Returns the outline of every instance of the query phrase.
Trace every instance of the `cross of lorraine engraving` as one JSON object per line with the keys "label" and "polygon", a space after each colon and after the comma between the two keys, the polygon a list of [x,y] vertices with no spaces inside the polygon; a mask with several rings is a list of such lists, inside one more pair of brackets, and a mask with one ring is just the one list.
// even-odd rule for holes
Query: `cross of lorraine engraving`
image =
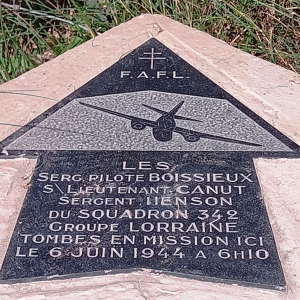
{"label": "cross of lorraine engraving", "polygon": [[163,54],[161,53],[157,53],[159,52],[155,53],[154,50],[154,48],[151,48],[151,52],[145,52],[142,54],[146,55],[150,54],[152,56],[148,57],[139,57],[139,59],[151,60],[150,61],[151,63],[150,68],[153,69],[154,67],[154,60],[162,59],[166,59],[166,57],[154,57],[154,55]]}

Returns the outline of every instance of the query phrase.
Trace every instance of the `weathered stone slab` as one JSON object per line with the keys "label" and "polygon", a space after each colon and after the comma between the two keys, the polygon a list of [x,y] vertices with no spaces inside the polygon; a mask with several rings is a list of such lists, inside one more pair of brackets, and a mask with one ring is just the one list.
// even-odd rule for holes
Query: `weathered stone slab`
{"label": "weathered stone slab", "polygon": [[[249,234],[249,228],[251,212],[253,212],[253,215],[257,215],[264,216],[257,221],[252,229],[257,233],[258,228],[263,228],[268,230],[261,235],[265,234],[268,247],[271,248],[272,258],[277,256],[272,234],[271,230],[269,226],[267,217],[263,203],[261,199],[261,193],[255,173],[255,170],[251,162],[251,157],[259,157],[259,156],[276,158],[283,157],[298,157],[297,151],[298,147],[296,143],[292,140],[297,141],[298,136],[294,135],[296,128],[292,122],[287,127],[286,125],[282,126],[281,125],[276,116],[280,115],[286,117],[288,116],[292,119],[296,116],[298,107],[293,107],[293,109],[289,109],[284,113],[282,109],[277,111],[273,114],[273,107],[276,107],[276,101],[283,95],[277,92],[270,92],[272,89],[269,91],[272,95],[274,102],[270,107],[262,111],[258,109],[259,106],[255,105],[256,99],[260,99],[261,103],[264,103],[264,105],[267,105],[267,96],[266,98],[259,95],[260,91],[259,89],[255,89],[255,95],[251,90],[250,94],[253,95],[249,97],[249,94],[243,89],[247,86],[247,82],[241,83],[242,79],[232,81],[228,81],[228,78],[233,78],[234,75],[227,74],[230,71],[221,68],[222,64],[219,60],[219,65],[221,69],[215,68],[213,64],[211,64],[214,58],[210,58],[212,59],[206,60],[206,64],[204,63],[201,68],[206,65],[210,65],[211,69],[209,72],[205,73],[208,77],[214,77],[217,73],[221,74],[222,81],[216,80],[219,76],[215,76],[214,81],[220,85],[226,85],[226,91],[229,92],[229,91],[233,92],[232,95],[235,95],[242,91],[243,97],[239,98],[239,101],[235,99],[227,93],[223,91],[216,86],[212,85],[209,88],[207,85],[203,85],[203,88],[194,93],[193,91],[193,87],[187,89],[183,81],[186,80],[186,82],[192,81],[188,78],[180,78],[179,82],[181,81],[182,84],[178,84],[174,90],[174,83],[173,85],[173,89],[171,88],[172,84],[168,84],[168,81],[164,81],[163,88],[155,86],[155,82],[158,82],[157,77],[168,79],[167,76],[164,67],[161,71],[163,72],[158,75],[152,75],[155,77],[151,84],[147,83],[147,92],[145,89],[144,84],[146,87],[145,79],[146,81],[148,75],[142,74],[141,77],[135,79],[139,79],[143,77],[144,82],[140,87],[136,80],[136,83],[132,85],[127,80],[123,88],[121,83],[120,85],[121,89],[118,89],[118,95],[114,95],[110,96],[107,94],[116,94],[111,92],[107,93],[107,91],[103,90],[102,91],[97,90],[95,82],[94,81],[94,85],[87,85],[87,87],[90,87],[88,95],[84,95],[84,89],[78,90],[73,96],[69,97],[64,100],[59,104],[53,108],[43,116],[39,117],[27,126],[26,126],[19,132],[12,136],[12,139],[6,140],[3,144],[5,153],[16,155],[23,153],[27,155],[31,154],[38,153],[42,159],[41,162],[42,162],[36,170],[35,176],[37,176],[39,168],[47,168],[44,170],[48,170],[49,165],[42,163],[46,161],[51,162],[52,158],[49,157],[57,157],[56,163],[60,161],[58,153],[54,153],[42,154],[44,150],[62,150],[60,149],[69,150],[82,151],[101,150],[102,152],[91,154],[94,157],[103,155],[103,150],[107,151],[116,150],[122,150],[123,154],[119,153],[116,157],[106,160],[108,164],[112,169],[118,170],[117,164],[123,156],[122,156],[125,152],[124,151],[133,150],[137,150],[150,151],[157,150],[161,151],[154,156],[167,159],[169,154],[164,154],[163,151],[168,151],[172,150],[181,151],[202,151],[206,152],[205,157],[210,159],[208,160],[213,162],[214,167],[210,164],[211,170],[217,168],[214,172],[229,170],[233,171],[234,168],[231,161],[241,165],[237,166],[242,170],[242,166],[248,168],[247,171],[252,170],[254,181],[255,182],[253,186],[254,188],[247,189],[247,193],[240,198],[236,196],[239,200],[244,200],[246,205],[249,200],[250,208],[250,213],[248,216],[245,212],[246,207],[243,208],[239,207],[239,209],[242,213],[242,217],[241,219],[245,229],[246,227]],[[176,44],[177,50],[171,46],[171,50],[181,51],[177,49],[181,49],[185,49],[183,53],[182,57],[186,56],[188,61],[190,62],[192,61],[191,57],[196,56],[200,56],[205,57],[206,53],[203,48],[201,54],[202,55],[197,54],[197,47],[195,43],[192,48],[188,41],[185,42],[185,37],[182,37],[182,41],[180,43],[172,34],[172,30],[169,26],[174,22],[170,20],[170,24],[160,17],[149,17],[156,21],[161,20],[161,25],[157,24],[154,20],[150,28],[151,32],[156,30],[157,33],[161,31],[161,27],[164,23],[166,29],[157,36],[158,38],[162,37],[162,41],[165,45],[172,44],[172,40]],[[137,129],[136,125],[145,125],[149,127],[148,129],[154,128],[153,123],[157,114],[162,114],[171,110],[176,107],[178,110],[176,115],[187,119],[176,120],[176,124],[181,124],[181,127],[174,132],[174,135],[169,138],[168,136],[156,135],[154,131],[148,130],[144,131],[133,131]],[[269,265],[269,269],[270,268],[274,270],[274,266],[278,270],[274,273],[272,272],[262,273],[259,271],[265,268],[256,268],[258,264],[253,264],[254,268],[254,271],[256,279],[249,280],[249,277],[247,277],[246,281],[254,283],[265,284],[265,286],[282,287],[285,285],[280,265],[276,259],[272,261],[276,264],[273,266]],[[274,67],[269,64],[265,62],[262,62],[262,65],[266,64],[270,69],[274,68],[279,70],[277,74],[282,74],[284,75],[280,78],[286,82],[287,79],[291,84],[291,88],[287,89],[290,91],[289,99],[287,99],[287,109],[293,102],[293,97],[296,97],[298,91],[293,87],[294,83],[298,81],[297,75],[294,75],[290,72],[286,71],[274,66]],[[224,287],[220,294],[216,294],[213,296],[213,292],[215,285],[211,284],[202,283],[198,282],[197,285],[204,287],[208,287],[205,292],[206,292],[205,299],[210,296],[212,297],[219,297],[226,300],[226,294],[230,295],[232,298],[235,294],[240,296],[240,293],[236,289],[238,288],[231,287],[228,289]],[[241,271],[239,275],[238,272],[230,272],[229,278],[226,274],[226,271],[222,271],[214,273],[214,269],[211,264],[210,267],[206,268],[210,273],[204,274],[204,277],[207,276],[212,275],[212,277],[221,279],[230,279],[234,283],[236,279],[240,284],[244,284],[241,281],[243,276],[247,276]],[[31,192],[28,193],[26,202],[24,208],[26,207],[25,211],[19,216],[28,222],[27,218],[28,214],[25,212],[32,212],[33,206],[33,200],[32,196],[40,193],[40,187],[37,180],[32,182]],[[211,42],[211,38],[206,35],[191,30],[191,36],[195,35],[196,38],[197,34],[203,35],[203,40],[208,39],[210,43],[209,49],[210,51],[215,47],[224,50],[222,55],[225,55],[230,52],[231,48],[223,44],[218,41],[214,41],[215,44]],[[146,65],[149,64],[148,68],[150,69],[149,75],[159,61],[159,60],[153,60],[149,59],[155,52],[155,47],[141,53],[148,55],[140,56],[141,60],[140,62],[144,62]],[[147,282],[152,277],[155,283],[148,291],[145,286],[145,289],[147,296],[155,298],[158,294],[163,295],[154,287],[160,282],[156,280],[157,276],[163,276],[161,275],[153,275],[149,274],[150,277],[145,276]],[[267,299],[266,293],[258,290],[255,291],[239,287],[239,291],[244,293],[244,296],[249,298],[249,300],[252,296],[254,300],[258,295],[264,295],[265,299]],[[288,278],[287,286],[292,286],[296,291],[298,285],[293,276],[288,275],[291,273],[289,273],[291,269],[285,265],[283,265],[283,270],[289,274],[285,277]],[[203,171],[203,165],[208,167],[207,160],[205,160],[203,155],[202,157],[200,154],[202,152],[198,152],[199,162],[204,160],[206,163],[202,163],[192,167],[192,173],[198,172],[199,170]],[[151,265],[143,259],[140,263],[140,267],[146,268],[150,268],[158,262],[157,260],[151,261]],[[250,56],[246,54],[240,53],[240,57],[244,58],[244,63],[246,63],[248,58],[254,68],[255,66],[255,59]],[[145,159],[142,161],[147,161],[146,159],[149,158],[148,161],[152,161],[149,157],[144,157],[145,153],[143,152],[137,152],[134,158],[137,163],[143,160],[137,160],[138,157]],[[107,286],[110,286],[110,280],[116,280],[113,278],[123,278],[124,281],[124,275],[112,275],[110,276],[105,276],[107,284]],[[220,164],[220,157],[223,157],[221,165],[215,163],[218,161],[215,156],[209,156],[212,154],[208,154],[212,151],[220,151],[225,153],[218,153],[219,161]],[[277,222],[274,226],[274,220],[277,220],[277,213],[272,214],[273,211],[271,211],[271,222],[275,229],[274,233],[276,238],[277,231],[276,230]],[[49,276],[50,278],[57,275],[59,276],[64,274],[57,272],[56,274],[52,273],[48,273],[43,271],[40,275],[32,275],[35,276]],[[42,205],[40,210],[41,216],[45,217],[51,207],[47,207]],[[118,136],[116,144],[108,142],[110,137],[109,134],[109,128],[111,128],[111,136]],[[175,259],[167,265],[172,267],[174,273],[174,270],[178,271],[178,265]],[[84,120],[84,117],[81,116],[82,113],[85,117],[86,120],[90,114],[93,121],[82,126],[82,120]],[[183,160],[177,157],[177,164],[169,164],[172,166],[173,170],[177,170],[178,166],[178,162],[182,163],[182,168],[184,165]],[[89,264],[82,265],[79,270],[75,263],[74,267],[78,271],[68,272],[69,274],[74,273],[82,271],[82,266],[88,270]],[[298,195],[297,188],[295,184],[293,188],[293,177],[290,176],[291,180],[289,184],[292,190],[295,189],[295,195]],[[85,162],[86,158],[86,155],[80,157],[80,154],[76,154],[75,156],[69,156],[71,157],[79,159],[79,161]],[[200,118],[205,112],[210,110],[213,109],[206,116],[204,125],[197,121],[204,121]],[[250,203],[254,203],[253,197],[259,201],[261,208],[257,211],[258,206],[251,206]],[[139,273],[135,272],[131,278],[135,281],[140,282],[140,277]],[[284,260],[284,263],[290,264],[293,260],[297,257],[295,249],[293,249],[294,253],[294,258]],[[232,152],[233,153],[237,151],[241,151],[240,154],[236,154],[234,156],[228,155],[231,157],[224,158],[224,154]],[[197,139],[199,137],[202,143],[197,146],[195,146],[198,141],[191,142],[190,138],[191,136]],[[262,195],[264,198],[268,191],[268,187],[262,185]],[[89,138],[85,138],[84,135],[89,128],[94,127],[94,132],[89,132]],[[182,300],[183,290],[177,293],[175,291],[171,292],[174,299],[174,295],[181,295]],[[61,129],[63,130],[58,134],[53,134],[53,126],[57,125],[56,133]],[[232,123],[237,123],[235,124],[239,129],[238,131],[234,130],[230,127]],[[203,94],[204,91],[214,91],[213,95],[207,95]],[[236,75],[241,70],[239,65],[237,65],[233,72],[237,72]],[[196,211],[190,206],[188,206],[187,209],[191,214]],[[229,210],[224,210],[224,207],[219,206],[219,209],[223,211],[223,213],[227,214]],[[115,91],[116,85],[116,81],[112,86],[107,88]],[[280,294],[270,293],[271,297],[281,297]],[[131,76],[131,74],[123,73],[123,77],[127,79]],[[73,135],[71,140],[70,138],[65,144],[63,141],[70,135]],[[197,296],[197,293],[189,294],[190,298],[190,299]],[[138,23],[141,19],[137,20],[135,24],[131,27],[137,29],[134,26],[139,26]],[[33,268],[31,274],[37,274],[37,268]],[[274,282],[270,278],[276,274],[277,278]],[[48,131],[49,135],[43,136],[43,130]],[[24,224],[16,228],[16,232],[19,230],[23,230],[22,227]],[[234,88],[234,87],[237,84],[244,88],[241,89]],[[67,160],[61,158],[61,163],[58,164],[61,166],[65,164],[62,162]],[[80,295],[79,291],[74,293],[70,293],[69,295]],[[52,199],[51,195],[43,196],[49,200]],[[132,58],[132,62],[131,67],[135,65],[134,62],[133,56],[132,56],[128,56]],[[33,285],[37,288],[41,286],[38,282]],[[95,96],[90,94],[93,90],[97,91]],[[268,170],[264,170],[264,174],[272,174]],[[184,272],[182,268],[178,272],[187,274],[190,272]],[[77,282],[85,282],[84,279],[76,279]],[[278,199],[278,196],[273,195],[270,199]],[[57,287],[61,286],[62,288],[63,284],[58,282],[56,284]],[[76,120],[69,119],[75,114],[76,116]],[[130,259],[125,261],[132,267]],[[64,182],[59,188],[64,188],[66,183]],[[166,143],[173,143],[170,147],[166,146]],[[122,295],[125,298],[128,293],[123,292]],[[65,172],[66,169],[62,168],[60,174]],[[128,103],[130,104],[127,109],[125,104],[124,107],[124,103]],[[175,77],[182,76],[178,73],[175,73]],[[9,263],[5,262],[4,265],[6,269]],[[170,279],[173,285],[176,280],[174,279]],[[250,87],[253,83],[251,80],[248,82]],[[95,132],[96,134],[100,131],[102,133],[95,137]],[[165,264],[163,269],[166,271],[166,262],[162,262]],[[145,297],[145,293],[142,291],[141,293],[142,297]],[[188,157],[194,152],[188,152],[187,157]],[[144,169],[145,174],[149,174],[150,170],[145,171]],[[184,278],[184,281],[188,284],[189,280]],[[169,75],[174,77],[173,70]],[[161,63],[165,62],[165,59],[161,59],[160,61]],[[194,66],[199,67],[199,63],[195,63]],[[109,104],[115,102],[114,106],[109,106]],[[260,115],[264,117],[263,120],[257,116]],[[256,191],[248,194],[248,190]],[[164,285],[168,286],[168,282],[164,281]],[[128,116],[133,117],[134,115],[134,119],[130,118],[128,122],[128,117]],[[114,295],[117,295],[119,293],[114,290]],[[248,105],[244,106],[240,103],[243,102]],[[297,169],[295,169],[293,174],[297,174]],[[74,133],[70,134],[71,130],[75,131],[75,136]],[[158,208],[161,212],[163,207],[162,206]],[[122,109],[118,111],[118,109],[122,104]],[[40,225],[42,221],[35,223],[38,225]],[[97,124],[101,124],[102,126],[100,129]],[[68,132],[69,135],[64,135],[66,134],[61,132]],[[105,140],[105,143],[100,143],[101,140]],[[16,270],[14,274],[18,273],[18,269],[14,269]],[[138,121],[134,126],[133,121]],[[192,265],[190,262],[189,266],[194,265],[195,265],[193,261]],[[153,90],[159,90],[159,92],[153,92]],[[110,127],[104,127],[108,124],[110,124]],[[81,130],[81,132],[78,136],[78,130]],[[154,205],[153,209],[157,208],[157,205]],[[198,273],[199,277],[201,277],[202,273]],[[197,123],[201,124],[201,126],[195,125]],[[280,188],[279,189],[278,194],[276,195],[280,195]],[[246,270],[250,266],[252,262],[251,261]],[[7,292],[9,294],[11,290],[8,289]],[[25,270],[24,266],[26,262],[21,269]],[[294,266],[294,273],[297,273]],[[138,73],[136,77],[137,77],[142,73]],[[165,102],[165,106],[160,104]],[[207,119],[212,120],[209,122],[206,121]],[[135,113],[140,114],[136,117]],[[27,114],[26,118],[30,121]],[[124,72],[129,70],[125,68]],[[279,250],[282,249],[279,244]],[[278,255],[282,256],[281,255],[280,250]],[[35,108],[40,109],[37,105]],[[187,118],[193,119],[188,121]],[[9,129],[8,125],[4,126]],[[88,174],[89,170],[84,173]],[[260,262],[258,265],[263,266]],[[197,103],[201,103],[197,107]],[[188,165],[192,165],[191,161]],[[101,166],[97,171],[101,170]],[[70,256],[69,252],[66,256]],[[195,268],[199,270],[199,266]],[[220,285],[217,289],[221,289]],[[197,291],[197,287],[193,289]],[[289,297],[293,297],[293,295],[289,295]],[[133,55],[137,52],[132,52]],[[124,93],[121,96],[119,93]],[[48,100],[44,99],[49,102],[52,100]],[[34,114],[36,114],[37,110],[36,109]],[[9,123],[9,120],[4,120]],[[69,157],[66,154],[65,158]],[[259,179],[261,174],[258,174]],[[61,267],[58,264],[57,268]],[[103,281],[104,276],[100,281]],[[160,279],[165,278],[163,277],[159,277]],[[138,120],[135,118],[142,118]],[[76,209],[72,211],[75,213]],[[240,226],[239,230],[243,228]],[[24,259],[28,261],[31,259]],[[267,271],[268,267],[264,269]],[[99,85],[100,89],[101,90],[101,85]],[[90,137],[94,134],[93,138]],[[228,166],[225,167],[227,162]],[[293,94],[293,88],[295,92]],[[215,96],[217,92],[218,96]],[[268,120],[270,122],[264,122]],[[81,141],[78,144],[77,141]],[[99,158],[95,161],[99,161]],[[167,185],[171,185],[169,182]],[[282,192],[284,188],[281,188]],[[297,204],[291,204],[292,206]],[[54,209],[52,206],[52,212]],[[27,230],[29,228],[25,226]],[[19,254],[23,254],[20,251]],[[248,260],[246,264],[250,262]],[[266,282],[262,282],[263,279]],[[138,288],[140,285],[138,282]],[[98,37],[101,38],[106,38],[104,37]],[[96,40],[93,44],[95,45]],[[189,76],[186,75],[186,77],[191,77]],[[252,90],[254,90],[253,87],[252,85]],[[187,158],[185,158],[185,163],[186,161]],[[202,81],[204,78],[202,76]],[[205,79],[207,84],[207,79]],[[198,89],[196,87],[195,91]],[[120,118],[120,113],[122,115]],[[110,149],[110,144],[112,145]],[[258,163],[261,161],[259,159]],[[217,218],[218,222],[220,220]],[[216,261],[212,260],[214,263]],[[127,265],[125,263],[123,266]],[[39,269],[40,271],[43,267]],[[26,284],[24,286],[26,289]],[[228,49],[228,52],[225,50]],[[188,93],[185,91],[188,90]],[[139,99],[142,98],[142,101]],[[125,114],[127,117],[124,117]],[[158,119],[155,120],[158,122]],[[122,140],[122,143],[119,141]],[[249,185],[252,186],[252,183]],[[268,209],[269,207],[267,202]],[[153,87],[151,86],[153,83]],[[254,97],[252,100],[252,96]],[[195,107],[195,109],[191,108]],[[284,244],[286,245],[286,241]],[[244,254],[240,254],[241,256]],[[107,270],[111,268],[107,268]],[[184,295],[188,295],[187,293]],[[277,125],[274,127],[272,126]],[[245,273],[249,274],[248,272]],[[264,275],[269,274],[266,276]],[[185,46],[188,45],[188,47]],[[218,99],[218,101],[215,100]],[[46,222],[43,223],[46,224]],[[46,270],[46,268],[43,269]],[[202,278],[200,279],[206,279]],[[232,50],[233,51],[237,50]]]}
{"label": "weathered stone slab", "polygon": [[299,156],[299,147],[169,50],[155,39],[151,39],[117,63],[9,137],[2,142],[3,153],[11,155],[37,152],[40,158],[32,183],[32,188],[28,193],[1,271],[1,280],[22,280],[75,274],[80,275],[95,272],[130,270],[145,268],[192,276],[201,280],[220,281],[278,289],[285,289],[285,283],[274,240],[251,160],[253,156]]}
{"label": "weathered stone slab", "polygon": [[11,236],[27,191],[36,161],[35,159],[24,159],[21,158],[17,159],[0,160],[0,174],[1,184],[0,197],[1,205],[0,218],[1,222],[0,227],[0,263],[2,264]]}

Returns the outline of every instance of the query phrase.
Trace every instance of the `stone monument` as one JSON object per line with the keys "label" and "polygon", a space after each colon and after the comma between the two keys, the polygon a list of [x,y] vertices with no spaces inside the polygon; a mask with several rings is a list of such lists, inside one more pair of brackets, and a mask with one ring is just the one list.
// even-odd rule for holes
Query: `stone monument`
{"label": "stone monument", "polygon": [[[264,187],[256,170],[255,161],[270,161],[293,160],[299,167],[300,147],[289,131],[282,130],[245,103],[217,80],[208,77],[209,70],[200,70],[168,46],[168,38],[160,40],[162,26],[153,21],[151,31],[152,35],[123,55],[106,69],[56,103],[38,113],[16,131],[6,134],[1,143],[2,161],[14,159],[37,159],[21,208],[5,250],[0,279],[3,286],[51,281],[83,280],[87,277],[102,280],[107,277],[132,276],[137,273],[150,272],[151,276],[164,276],[198,284],[227,284],[227,290],[236,284],[242,289],[274,290],[275,295],[282,295],[289,290],[277,246],[265,203]],[[173,22],[157,16],[145,16],[167,22]],[[270,178],[270,186],[277,184]],[[185,45],[185,51],[192,51]]]}

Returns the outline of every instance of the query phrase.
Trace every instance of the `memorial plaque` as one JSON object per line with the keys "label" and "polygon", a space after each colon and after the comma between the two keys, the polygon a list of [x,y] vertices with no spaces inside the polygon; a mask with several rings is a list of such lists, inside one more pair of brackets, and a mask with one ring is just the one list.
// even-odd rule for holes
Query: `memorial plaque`
{"label": "memorial plaque", "polygon": [[204,280],[285,290],[286,284],[253,162],[253,157],[299,157],[299,146],[271,126],[229,94],[155,39],[151,39],[6,139],[1,144],[3,156],[38,155],[38,161],[0,273],[1,283],[123,272],[141,269]]}

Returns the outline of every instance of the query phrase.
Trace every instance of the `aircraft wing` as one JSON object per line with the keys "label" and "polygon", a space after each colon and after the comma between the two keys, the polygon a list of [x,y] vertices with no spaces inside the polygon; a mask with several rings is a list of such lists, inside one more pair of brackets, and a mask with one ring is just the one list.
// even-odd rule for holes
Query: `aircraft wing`
{"label": "aircraft wing", "polygon": [[159,108],[152,107],[148,105],[144,104],[141,105],[156,112],[162,115],[167,115],[168,113],[168,112],[158,109]]}
{"label": "aircraft wing", "polygon": [[187,140],[188,137],[193,136],[200,138],[210,139],[215,140],[227,142],[244,145],[252,146],[261,147],[262,145],[245,141],[228,138],[220,136],[203,133],[187,129],[178,127],[176,127],[173,131],[180,134]]}
{"label": "aircraft wing", "polygon": [[147,126],[155,128],[156,126],[157,128],[157,123],[154,121],[149,120],[136,117],[113,111],[103,108],[89,104],[82,102],[79,101],[80,104],[87,107],[101,111],[109,114],[116,115],[116,116],[131,120],[135,120]]}

